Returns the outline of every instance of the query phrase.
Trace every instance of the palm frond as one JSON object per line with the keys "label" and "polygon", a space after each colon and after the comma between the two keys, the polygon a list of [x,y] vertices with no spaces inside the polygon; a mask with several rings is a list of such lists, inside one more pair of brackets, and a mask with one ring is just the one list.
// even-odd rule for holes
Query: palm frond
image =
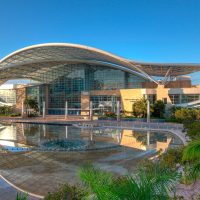
{"label": "palm frond", "polygon": [[200,159],[200,140],[196,140],[194,141],[193,141],[190,143],[188,145],[184,150],[183,152],[183,156],[182,160],[185,161],[195,161],[196,159]]}
{"label": "palm frond", "polygon": [[192,164],[191,175],[193,179],[193,180],[197,181],[196,180],[200,175],[200,160],[196,161],[193,165]]}
{"label": "palm frond", "polygon": [[97,199],[102,200],[108,200],[106,199],[113,200],[117,200],[117,199],[116,195],[113,194],[110,189],[113,181],[113,175],[110,173],[105,172],[96,168],[92,166],[86,166],[88,167],[84,167],[79,170],[79,174],[80,178],[85,184],[89,186],[94,194],[96,194],[97,198]]}
{"label": "palm frond", "polygon": [[162,170],[158,167],[156,167],[151,171],[146,172],[146,171],[142,169],[138,171],[135,175],[129,176],[125,176],[118,178],[116,178],[110,173],[105,172],[99,169],[92,167],[87,168],[82,168],[79,173],[81,180],[90,187],[91,191],[96,195],[97,199],[102,200],[150,200],[156,200],[163,199],[161,200],[169,199],[169,194],[175,186],[179,178],[179,174],[175,172],[172,172],[166,169],[162,169]]}

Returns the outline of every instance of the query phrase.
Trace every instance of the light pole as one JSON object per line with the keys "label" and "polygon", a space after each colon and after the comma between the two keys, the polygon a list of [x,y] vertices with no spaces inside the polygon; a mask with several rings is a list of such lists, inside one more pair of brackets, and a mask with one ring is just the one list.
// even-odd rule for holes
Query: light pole
{"label": "light pole", "polygon": [[45,108],[46,104],[45,106],[45,101],[43,101],[43,118],[45,118]]}
{"label": "light pole", "polygon": [[68,113],[68,102],[66,100],[65,105],[65,119],[67,119]]}
{"label": "light pole", "polygon": [[93,116],[93,102],[91,100],[90,105],[90,119],[92,122]]}
{"label": "light pole", "polygon": [[24,116],[24,101],[22,99],[22,104],[21,109],[22,107],[21,113],[22,119]]}
{"label": "light pole", "polygon": [[117,121],[120,121],[120,101],[117,101]]}
{"label": "light pole", "polygon": [[150,123],[150,102],[147,98],[147,123]]}

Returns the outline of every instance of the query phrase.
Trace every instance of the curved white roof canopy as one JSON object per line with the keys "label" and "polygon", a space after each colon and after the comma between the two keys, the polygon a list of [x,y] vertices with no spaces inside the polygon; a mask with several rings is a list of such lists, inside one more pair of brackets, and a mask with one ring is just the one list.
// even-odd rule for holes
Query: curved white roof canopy
{"label": "curved white roof canopy", "polygon": [[126,59],[104,51],[94,48],[86,46],[74,44],[62,43],[49,43],[45,44],[41,44],[27,47],[14,52],[3,58],[0,62],[0,84],[8,80],[14,79],[25,78],[36,80],[43,82],[49,82],[53,79],[71,71],[76,69],[75,63],[98,65],[106,66],[114,68],[123,70],[142,77],[151,81],[158,82],[150,76],[166,76],[166,74],[174,75],[175,76],[184,74],[188,74],[192,72],[200,70],[200,65],[190,65],[162,64],[140,63],[132,61]]}
{"label": "curved white roof canopy", "polygon": [[[166,76],[167,72],[168,73],[170,74],[167,74],[175,77],[175,76],[186,75],[196,72],[200,71],[200,64],[188,63],[152,63],[138,62],[137,64],[140,65],[141,70],[142,70],[148,74],[152,76],[158,76],[162,77]],[[132,61],[130,62],[135,64],[137,63]]]}

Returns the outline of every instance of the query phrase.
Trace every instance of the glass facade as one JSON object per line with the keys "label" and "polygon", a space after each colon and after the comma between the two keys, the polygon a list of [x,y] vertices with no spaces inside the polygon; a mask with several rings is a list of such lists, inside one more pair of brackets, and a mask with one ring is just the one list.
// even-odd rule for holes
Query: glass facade
{"label": "glass facade", "polygon": [[0,102],[12,104],[15,104],[16,102],[16,93],[14,89],[0,89]]}
{"label": "glass facade", "polygon": [[90,98],[90,102],[91,100],[93,104],[93,108],[95,112],[95,113],[100,114],[101,114],[106,111],[116,112],[116,107],[117,101],[121,101],[120,97],[115,95],[100,95],[96,96],[91,96]]}
{"label": "glass facade", "polygon": [[174,95],[169,95],[170,99],[172,103],[172,104],[176,104],[189,103],[195,101],[200,100],[200,95],[198,94],[172,94]]}
{"label": "glass facade", "polygon": [[[81,64],[72,64],[61,69],[63,70],[58,74],[59,69],[48,73],[48,75],[53,80],[48,83],[48,90],[46,96],[48,92],[48,108],[54,109],[63,108],[65,107],[65,103],[67,100],[69,108],[81,108],[81,92],[85,91],[108,90],[112,90],[134,88],[142,88],[142,83],[146,81],[138,76],[125,72],[121,70],[115,69],[109,67],[93,65]],[[37,97],[40,106],[42,102],[45,97],[45,89],[44,85],[39,85],[41,86],[36,86],[27,88],[27,96]],[[94,106],[103,100],[100,99],[106,97],[98,97],[99,99],[96,97],[91,97],[91,100],[94,100]],[[109,98],[111,99],[115,97],[108,96],[106,101],[110,101]],[[44,80],[48,79],[47,74]],[[53,77],[55,72],[55,78]]]}
{"label": "glass facade", "polygon": [[147,98],[150,102],[152,104],[154,104],[155,103],[157,99],[157,95],[155,94],[147,94],[149,95],[144,95],[143,98]]}
{"label": "glass facade", "polygon": [[37,100],[38,102],[39,110],[42,111],[42,102],[45,101],[45,85],[37,85],[35,86],[30,86],[26,88],[26,96]]}

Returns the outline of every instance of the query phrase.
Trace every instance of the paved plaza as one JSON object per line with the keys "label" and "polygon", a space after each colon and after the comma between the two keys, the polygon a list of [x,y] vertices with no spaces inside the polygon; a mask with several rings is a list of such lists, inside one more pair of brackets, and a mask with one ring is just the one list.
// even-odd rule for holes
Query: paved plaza
{"label": "paved plaza", "polygon": [[[45,196],[49,192],[55,191],[59,185],[66,183],[74,184],[80,182],[77,173],[78,169],[85,164],[92,163],[108,171],[111,171],[118,175],[126,174],[130,171],[133,171],[140,157],[136,157],[141,150],[134,150],[127,148],[120,148],[118,149],[102,151],[74,152],[43,152],[35,151],[23,153],[0,153],[0,174],[10,182],[22,190],[27,192],[41,196]],[[147,157],[153,154],[150,152],[145,155]],[[141,154],[143,159],[144,154]]]}

